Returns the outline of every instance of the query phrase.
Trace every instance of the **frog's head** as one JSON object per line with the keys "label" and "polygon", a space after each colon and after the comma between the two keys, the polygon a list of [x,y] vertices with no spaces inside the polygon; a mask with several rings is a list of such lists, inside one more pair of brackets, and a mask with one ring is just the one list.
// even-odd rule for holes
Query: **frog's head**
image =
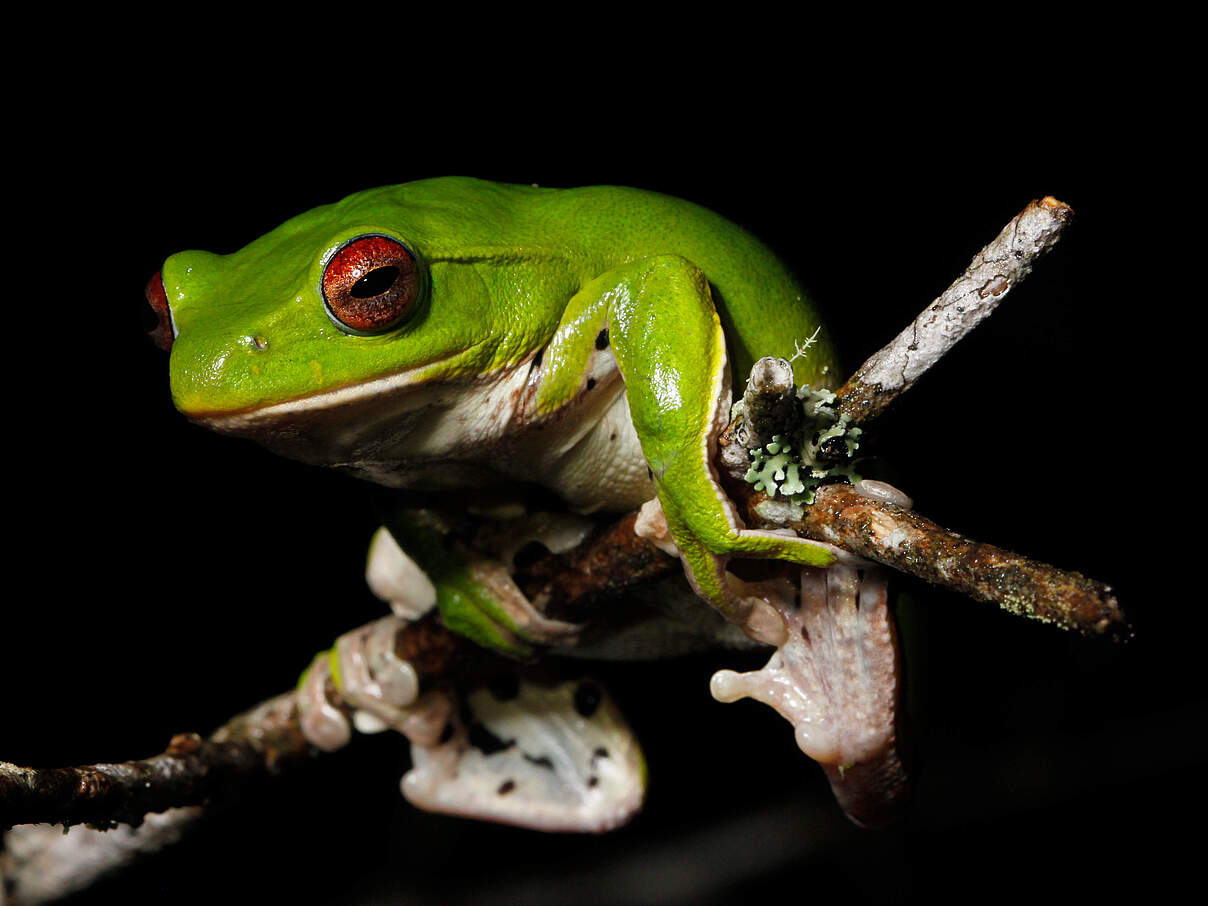
{"label": "frog's head", "polygon": [[557,319],[545,310],[556,304],[557,294],[541,291],[546,279],[525,290],[525,268],[499,239],[503,205],[493,212],[490,197],[459,180],[441,180],[367,191],[297,217],[229,256],[189,250],[169,257],[146,291],[161,324],[151,336],[170,351],[171,392],[178,408],[191,419],[219,431],[251,437],[290,456],[320,463],[346,462],[382,440],[380,424],[414,411],[440,404],[440,396],[522,363],[547,341]]}

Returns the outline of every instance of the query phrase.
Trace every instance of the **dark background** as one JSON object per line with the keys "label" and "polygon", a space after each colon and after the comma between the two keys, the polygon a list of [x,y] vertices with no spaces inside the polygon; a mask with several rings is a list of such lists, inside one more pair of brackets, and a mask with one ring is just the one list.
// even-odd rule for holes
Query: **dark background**
{"label": "dark background", "polygon": [[1195,572],[1162,552],[1169,532],[1153,502],[1165,494],[1171,430],[1152,411],[1164,332],[1148,326],[1155,301],[1129,281],[1151,263],[1134,241],[1164,145],[1116,110],[1067,116],[1060,130],[958,108],[928,117],[904,100],[880,111],[857,105],[834,119],[798,99],[749,97],[679,84],[648,94],[635,115],[617,116],[622,98],[594,97],[570,116],[554,101],[431,108],[351,92],[286,114],[274,100],[287,89],[269,84],[239,105],[206,92],[176,94],[171,104],[105,91],[63,124],[45,106],[30,110],[7,239],[11,332],[22,353],[9,375],[8,487],[15,537],[8,541],[0,759],[41,766],[125,760],[161,752],[173,732],[210,730],[241,709],[291,686],[311,656],[343,631],[383,613],[360,579],[365,546],[375,526],[369,489],[190,426],[171,407],[163,355],[144,339],[143,285],[169,253],[188,247],[230,252],[294,214],[365,187],[451,173],[542,185],[629,184],[690,198],[748,227],[791,262],[821,306],[851,369],[906,325],[1030,199],[1052,193],[1078,212],[1068,236],[990,320],[884,416],[871,442],[921,512],[959,532],[1112,582],[1137,631],[1130,645],[1077,637],[905,580],[917,604],[907,666],[919,781],[913,812],[891,831],[859,832],[842,820],[820,771],[795,748],[789,726],[763,705],[712,702],[707,681],[724,657],[601,669],[644,742],[652,778],[646,810],[627,828],[603,837],[555,837],[417,813],[396,790],[409,756],[400,738],[371,737],[244,801],[188,841],[82,901],[202,900],[238,890],[294,902],[723,902],[796,884],[802,896],[859,902],[920,901],[942,893],[1093,896],[1170,882],[1199,844],[1178,819],[1203,813],[1204,692],[1197,676],[1204,626]]}

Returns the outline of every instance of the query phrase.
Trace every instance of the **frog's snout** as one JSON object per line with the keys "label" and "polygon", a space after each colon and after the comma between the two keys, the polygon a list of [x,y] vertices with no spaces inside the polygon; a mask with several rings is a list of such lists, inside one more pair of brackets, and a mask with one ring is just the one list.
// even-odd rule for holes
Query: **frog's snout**
{"label": "frog's snout", "polygon": [[175,331],[171,312],[162,278],[162,272],[156,272],[147,283],[145,291],[146,298],[156,317],[157,323],[148,335],[158,348],[169,352],[175,337]]}

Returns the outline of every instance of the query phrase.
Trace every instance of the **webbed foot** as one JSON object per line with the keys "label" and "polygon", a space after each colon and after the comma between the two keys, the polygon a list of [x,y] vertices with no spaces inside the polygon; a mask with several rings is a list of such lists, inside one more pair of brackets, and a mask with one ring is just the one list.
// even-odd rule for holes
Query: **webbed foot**
{"label": "webbed foot", "polygon": [[762,670],[740,674],[726,669],[714,674],[710,688],[715,699],[728,703],[747,696],[773,707],[794,726],[796,741],[803,752],[823,766],[840,805],[856,823],[874,827],[891,821],[908,792],[908,776],[900,760],[896,735],[899,686],[897,643],[888,609],[885,573],[878,567],[833,566],[827,569],[801,568],[800,606],[778,604],[787,631],[782,642]]}

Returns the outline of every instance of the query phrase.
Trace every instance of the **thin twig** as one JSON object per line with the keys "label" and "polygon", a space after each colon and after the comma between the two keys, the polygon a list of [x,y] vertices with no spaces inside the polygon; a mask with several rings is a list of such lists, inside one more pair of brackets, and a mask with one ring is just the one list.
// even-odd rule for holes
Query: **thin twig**
{"label": "thin twig", "polygon": [[181,734],[172,738],[165,752],[145,760],[64,768],[33,769],[0,762],[0,828],[25,823],[87,823],[102,827],[117,823],[138,824],[145,814],[179,806],[204,804],[212,799],[230,798],[243,784],[262,775],[276,773],[310,750],[298,726],[291,693],[268,701],[228,722],[207,741],[196,734]]}
{"label": "thin twig", "polygon": [[[281,773],[317,754],[301,733],[293,691],[264,702],[231,720],[206,740],[193,733],[174,736],[165,752],[143,761],[67,768],[31,769],[0,762],[0,827],[19,825],[6,834],[0,864],[0,902],[26,905],[54,901],[85,888],[148,853],[156,852],[181,838],[206,812],[205,806],[237,802],[238,791],[259,780]],[[72,825],[87,822],[95,826],[74,828],[68,834],[52,825]]]}
{"label": "thin twig", "polygon": [[993,312],[1009,291],[1028,275],[1041,256],[1055,245],[1074,215],[1071,208],[1051,197],[1029,203],[972,261],[961,276],[892,341],[867,360],[837,393],[837,408],[858,424],[871,420],[911,386],[950,349]]}

